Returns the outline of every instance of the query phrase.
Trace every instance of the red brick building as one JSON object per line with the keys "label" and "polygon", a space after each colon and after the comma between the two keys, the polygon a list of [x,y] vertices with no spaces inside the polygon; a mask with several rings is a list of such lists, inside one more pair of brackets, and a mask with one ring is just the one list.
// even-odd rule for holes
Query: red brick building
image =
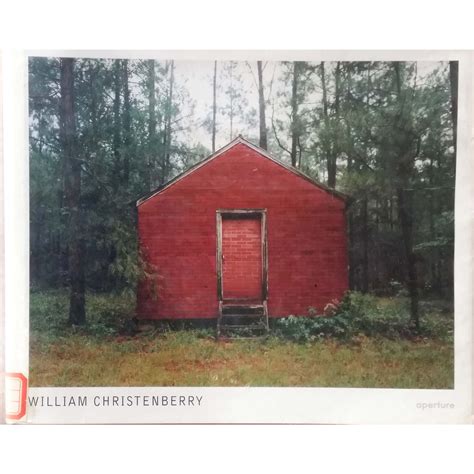
{"label": "red brick building", "polygon": [[340,298],[348,288],[348,266],[345,209],[347,197],[316,182],[299,171],[273,158],[264,150],[239,137],[212,155],[137,202],[139,240],[143,257],[155,273],[155,277],[141,283],[138,292],[137,316],[142,319],[171,319],[218,318],[221,313],[234,313],[250,314],[255,307],[270,317],[307,314],[310,307],[321,311],[327,303]]}

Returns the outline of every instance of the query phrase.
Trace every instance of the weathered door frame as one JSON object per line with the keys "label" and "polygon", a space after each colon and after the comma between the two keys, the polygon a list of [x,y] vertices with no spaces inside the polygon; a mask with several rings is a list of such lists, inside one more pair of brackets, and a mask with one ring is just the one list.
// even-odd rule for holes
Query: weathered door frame
{"label": "weathered door frame", "polygon": [[266,302],[268,295],[268,257],[267,234],[267,228],[266,209],[218,209],[216,212],[216,259],[217,281],[217,295],[220,303],[225,302],[223,296],[224,294],[222,268],[222,219],[226,217],[236,218],[241,217],[259,217],[261,224],[261,242],[262,274],[262,301]]}

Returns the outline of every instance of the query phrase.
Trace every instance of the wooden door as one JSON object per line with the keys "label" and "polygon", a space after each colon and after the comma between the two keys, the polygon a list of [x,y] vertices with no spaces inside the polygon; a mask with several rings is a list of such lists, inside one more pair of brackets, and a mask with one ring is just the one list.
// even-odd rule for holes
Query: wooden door
{"label": "wooden door", "polygon": [[224,300],[253,301],[262,301],[262,253],[263,249],[262,242],[262,222],[260,216],[249,216],[236,215],[222,217],[222,295]]}

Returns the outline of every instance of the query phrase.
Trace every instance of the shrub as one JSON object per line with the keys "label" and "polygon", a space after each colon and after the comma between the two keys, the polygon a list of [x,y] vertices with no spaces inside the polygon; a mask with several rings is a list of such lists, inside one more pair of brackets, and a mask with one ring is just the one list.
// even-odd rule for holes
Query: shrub
{"label": "shrub", "polygon": [[68,292],[63,290],[53,290],[55,291],[32,292],[30,296],[30,329],[44,338],[56,338],[79,333],[99,337],[114,336],[133,315],[134,309],[134,299],[127,294],[99,294],[90,292],[86,294],[86,325],[82,327],[68,327],[69,299]]}
{"label": "shrub", "polygon": [[300,342],[304,342],[311,341],[328,337],[332,337],[340,339],[351,337],[350,326],[345,318],[336,316],[330,317],[297,317],[292,315],[286,318],[279,319],[275,322],[274,329],[275,335],[282,338]]}
{"label": "shrub", "polygon": [[[447,302],[432,300],[420,303],[420,321],[421,331],[416,336],[410,328],[409,307],[409,299],[401,297],[382,298],[356,292],[348,292],[340,302],[333,301],[326,306],[322,315],[313,308],[308,309],[309,317],[299,317],[293,316],[271,321],[273,334],[281,339],[303,342],[332,338],[340,340],[349,340],[363,336],[369,337],[402,338],[436,338],[452,341],[454,330],[452,310]],[[135,299],[127,294],[111,294],[87,293],[86,298],[87,324],[83,327],[72,328],[67,325],[69,299],[67,291],[56,290],[47,292],[32,292],[30,298],[30,327],[36,338],[46,342],[76,334],[81,334],[97,338],[107,338],[122,333],[124,326],[133,316]],[[203,338],[213,337],[215,333],[215,326],[205,327],[198,329],[182,321],[178,324],[172,325],[167,322],[163,322],[152,329],[147,337],[154,338],[157,333],[173,333],[175,329],[189,330],[189,336]],[[241,336],[249,335],[244,331]]]}
{"label": "shrub", "polygon": [[[304,342],[327,338],[343,339],[347,340],[360,335],[375,337],[384,337],[392,339],[413,337],[414,335],[410,327],[409,306],[409,300],[405,298],[379,298],[369,295],[356,292],[348,292],[337,306],[331,303],[330,312],[326,306],[323,316],[297,317],[291,316],[277,320],[273,324],[275,335],[282,338],[300,342]],[[452,338],[453,320],[445,317],[441,318],[436,313],[432,312],[421,316],[421,332],[416,337]]]}

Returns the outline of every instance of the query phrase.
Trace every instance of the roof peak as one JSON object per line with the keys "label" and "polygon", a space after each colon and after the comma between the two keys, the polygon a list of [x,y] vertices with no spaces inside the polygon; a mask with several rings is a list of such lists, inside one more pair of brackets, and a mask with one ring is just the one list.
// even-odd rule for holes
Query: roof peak
{"label": "roof peak", "polygon": [[136,205],[138,206],[149,199],[168,188],[176,182],[180,180],[215,158],[219,156],[235,146],[239,144],[243,144],[280,166],[310,182],[314,185],[331,194],[343,200],[347,200],[348,196],[315,180],[298,169],[279,160],[270,155],[266,149],[252,143],[240,134],[234,138],[234,139],[188,169],[179,174],[166,183],[136,201]]}

